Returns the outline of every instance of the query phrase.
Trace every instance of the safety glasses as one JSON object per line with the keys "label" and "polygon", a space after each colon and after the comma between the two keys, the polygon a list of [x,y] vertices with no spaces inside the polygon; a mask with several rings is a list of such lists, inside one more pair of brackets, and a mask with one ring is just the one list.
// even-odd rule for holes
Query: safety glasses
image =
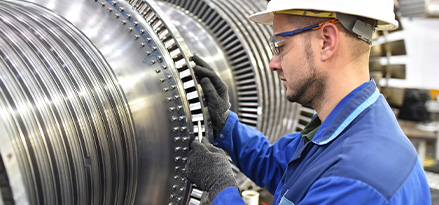
{"label": "safety glasses", "polygon": [[339,23],[341,22],[337,19],[333,19],[331,20],[325,21],[321,23],[314,25],[294,30],[280,33],[276,34],[270,38],[270,46],[274,56],[275,54],[276,56],[280,55],[282,48],[285,43],[286,37],[290,37],[297,34],[302,33],[306,31],[312,31],[320,29],[325,23]]}

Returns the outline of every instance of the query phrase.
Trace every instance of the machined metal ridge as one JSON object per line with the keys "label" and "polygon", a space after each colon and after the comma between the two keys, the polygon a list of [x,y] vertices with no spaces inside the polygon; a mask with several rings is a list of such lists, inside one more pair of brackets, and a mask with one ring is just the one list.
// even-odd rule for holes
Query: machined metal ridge
{"label": "machined metal ridge", "polygon": [[164,0],[165,1],[185,9],[199,19],[205,25],[209,28],[218,40],[220,44],[224,49],[226,54],[229,58],[230,64],[234,74],[237,88],[236,93],[238,93],[238,107],[244,108],[242,112],[237,111],[240,121],[244,122],[254,127],[258,126],[257,112],[259,105],[258,103],[259,95],[249,97],[245,97],[246,92],[251,91],[254,93],[258,93],[259,86],[258,77],[248,76],[248,72],[253,70],[252,61],[252,57],[248,55],[250,49],[245,45],[240,43],[241,35],[239,32],[234,32],[234,30],[222,17],[217,10],[211,7],[213,5],[204,0],[196,1]]}
{"label": "machined metal ridge", "polygon": [[[251,52],[248,53],[253,61],[255,68],[253,72],[249,72],[243,75],[246,79],[250,76],[253,76],[256,72],[259,79],[261,88],[258,93],[246,91],[242,93],[239,97],[244,98],[260,95],[260,99],[259,103],[262,108],[258,114],[263,116],[259,122],[259,129],[267,136],[272,136],[270,123],[277,122],[278,119],[274,118],[275,113],[274,110],[276,101],[272,96],[276,94],[273,89],[272,79],[268,64],[269,58],[271,54],[266,52],[267,46],[266,48],[267,43],[266,39],[269,39],[269,36],[264,38],[260,28],[255,30],[254,23],[249,21],[244,13],[249,13],[245,10],[235,8],[242,8],[239,4],[240,1],[210,1],[219,9],[215,9],[219,12],[221,12],[221,16],[227,20],[231,24],[233,24],[234,29],[242,35],[242,42],[249,46]],[[241,78],[235,77],[237,81]],[[261,43],[263,39],[265,43]]]}
{"label": "machined metal ridge", "polygon": [[[247,17],[251,14],[250,11],[259,10],[265,6],[259,1],[214,1],[218,7],[221,7],[234,22],[240,22],[240,28],[250,35],[248,41],[254,43],[256,56],[259,56],[263,66],[259,66],[258,69],[261,73],[262,81],[268,86],[263,88],[265,98],[263,102],[264,106],[263,113],[264,118],[261,129],[269,138],[271,142],[275,142],[279,137],[290,132],[285,132],[285,128],[289,128],[283,121],[291,117],[292,110],[291,109],[292,104],[286,100],[282,92],[283,88],[282,83],[279,78],[277,73],[270,70],[269,67],[269,62],[272,54],[268,46],[272,30],[266,26],[249,21]],[[236,8],[249,8],[245,10],[239,9]]]}
{"label": "machined metal ridge", "polygon": [[[150,34],[155,33],[158,39],[151,39],[143,35],[135,38],[144,38],[147,43],[162,43],[162,46],[153,47],[151,52],[155,51],[159,48],[161,53],[169,53],[169,55],[158,56],[157,59],[150,62],[152,64],[164,62],[172,62],[171,64],[163,65],[161,70],[168,72],[172,72],[175,78],[171,78],[175,83],[171,84],[167,87],[163,88],[163,92],[167,93],[171,93],[178,90],[177,94],[167,98],[167,102],[177,101],[182,104],[178,106],[169,106],[169,113],[184,111],[191,114],[179,115],[172,115],[169,120],[179,125],[172,128],[172,132],[177,135],[171,136],[171,141],[175,144],[174,153],[170,153],[174,166],[169,168],[175,172],[173,183],[168,184],[170,192],[168,199],[168,204],[182,204],[188,202],[188,192],[190,189],[190,185],[184,177],[184,166],[187,160],[186,155],[188,154],[190,141],[193,139],[193,135],[198,132],[198,129],[192,121],[197,116],[194,116],[194,108],[192,96],[188,91],[195,91],[192,87],[187,86],[191,73],[186,63],[185,54],[180,48],[181,40],[173,36],[161,16],[160,11],[155,8],[156,6],[153,1],[127,1],[126,3],[121,1],[106,1],[109,3],[124,16],[132,15],[130,17],[138,16],[135,21],[133,18],[129,19],[137,28],[137,23],[142,20],[137,18],[143,18],[150,27],[143,27],[149,32],[144,32]],[[171,80],[170,76],[160,80],[163,84],[167,80]],[[131,8],[121,9],[124,4],[128,4]],[[152,55],[148,50],[145,55]],[[157,74],[162,71],[156,70]],[[163,47],[166,50],[161,50]]]}
{"label": "machined metal ridge", "polygon": [[[15,154],[27,153],[21,157],[21,170],[27,170],[28,195],[31,203],[53,204],[66,202],[73,203],[91,203],[90,188],[99,196],[92,199],[107,201],[131,201],[135,179],[135,144],[133,127],[127,103],[111,69],[90,41],[64,19],[55,14],[36,5],[23,2],[4,2],[2,6],[2,24],[3,39],[9,39],[2,43],[2,50],[7,51],[2,54],[4,64],[2,74],[4,80],[9,79],[8,83],[3,84],[2,94],[7,103],[9,114],[18,113],[10,117],[17,123],[8,125],[8,130],[17,130],[19,135],[10,135],[10,137],[20,136],[20,138],[10,139],[14,143],[22,144],[21,151]],[[117,165],[118,173],[114,172]],[[27,165],[23,161],[30,161]]]}
{"label": "machined metal ridge", "polygon": [[246,17],[252,12],[258,10],[262,10],[266,2],[264,1],[236,1],[202,0],[198,1],[184,0],[162,0],[183,10],[193,17],[198,19],[201,25],[205,25],[223,48],[230,63],[236,87],[228,89],[234,89],[233,93],[237,95],[238,103],[237,109],[233,110],[238,114],[240,121],[256,128],[260,130],[273,142],[283,135],[293,131],[294,118],[292,114],[298,105],[287,102],[284,96],[283,86],[276,73],[270,70],[268,63],[272,55],[268,45],[268,39],[270,38],[272,30],[267,26],[254,23],[249,21]]}
{"label": "machined metal ridge", "polygon": [[[179,34],[177,30],[170,21],[155,4],[142,0],[127,0],[147,21],[154,29],[163,44],[170,54],[180,76],[186,95],[187,100],[189,103],[189,107],[192,114],[193,130],[195,136],[201,131],[206,137],[204,124],[205,124],[204,120],[206,113],[203,112],[204,107],[200,92],[196,85],[196,79],[192,71],[192,66],[195,64],[189,59],[192,55]],[[201,121],[203,126],[198,129],[198,122]]]}
{"label": "machined metal ridge", "polygon": [[[188,51],[162,18],[160,12],[145,8],[153,1],[138,1],[137,8],[124,1],[71,1],[30,0],[36,4],[12,1],[2,4],[9,4],[3,10],[3,38],[0,45],[5,54],[1,71],[6,77],[1,79],[7,82],[2,90],[4,112],[2,117],[10,137],[22,142],[14,147],[15,157],[22,167],[14,176],[21,174],[29,203],[55,204],[60,203],[133,203],[142,201],[142,193],[137,192],[140,186],[150,194],[156,190],[153,184],[162,180],[167,188],[159,191],[170,195],[164,201],[181,204],[188,201],[188,184],[183,174],[190,142],[195,134],[209,135],[209,130],[203,120],[208,119],[196,81],[190,68],[194,65],[189,59]],[[149,93],[157,100],[163,100],[162,106],[168,106],[163,116],[167,117],[170,131],[147,130],[156,124],[141,124],[145,118],[139,111],[152,102],[144,94],[145,89],[159,88],[158,92]],[[138,71],[131,68],[140,65],[127,62],[128,67],[119,65],[122,50],[129,59],[138,60],[136,50],[143,50],[144,59],[141,63],[147,70],[139,72],[142,76],[131,76],[129,71]],[[171,149],[169,153],[163,152],[164,161],[169,161],[168,167],[162,169],[165,163],[145,165],[145,154],[158,152],[162,143]],[[168,180],[149,178],[163,170],[173,175]],[[153,81],[146,87],[131,87],[149,75]],[[116,49],[108,49],[119,39],[128,37],[133,37]],[[108,45],[107,32],[120,35]],[[145,131],[161,134],[146,138]],[[149,171],[148,176],[138,175],[139,171]],[[22,109],[18,116],[13,114],[18,106]],[[96,31],[104,31],[102,38],[96,36]],[[133,10],[152,12],[148,15]],[[83,21],[84,13],[91,21]],[[152,183],[145,189],[144,181]],[[53,12],[39,6],[49,6]],[[148,139],[159,144],[146,143]],[[107,23],[108,29],[102,26],[103,22]],[[163,202],[160,197],[153,202]],[[166,136],[162,141],[157,136]],[[138,45],[130,47],[124,45]]]}
{"label": "machined metal ridge", "polygon": [[[155,3],[151,1],[135,0],[127,0],[130,5],[145,19],[159,37],[162,43],[171,56],[172,60],[179,75],[179,80],[182,82],[175,85],[187,95],[181,96],[189,108],[191,115],[187,122],[190,122],[189,133],[189,143],[196,136],[201,136],[210,138],[214,138],[210,127],[206,122],[209,117],[202,98],[201,90],[197,85],[196,80],[191,67],[195,65],[190,59],[191,54],[177,30],[166,16]],[[186,203],[189,199],[188,195],[182,195],[191,189],[190,184],[185,187],[176,188],[174,184],[171,189],[176,191],[170,194],[170,204],[174,203]],[[184,164],[186,159],[185,156],[181,159],[177,155],[176,160],[183,160]],[[177,169],[184,170],[184,165],[180,167],[174,167]]]}

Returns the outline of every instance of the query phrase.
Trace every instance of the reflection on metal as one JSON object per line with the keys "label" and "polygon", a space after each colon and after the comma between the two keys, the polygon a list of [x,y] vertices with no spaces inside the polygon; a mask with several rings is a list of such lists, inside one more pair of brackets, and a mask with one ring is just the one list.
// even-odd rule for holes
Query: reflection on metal
{"label": "reflection on metal", "polygon": [[267,42],[272,33],[271,27],[257,24],[246,19],[248,15],[265,7],[266,1],[206,0],[168,0],[164,1],[142,0],[8,0],[0,2],[0,161],[0,178],[1,202],[25,204],[198,204],[202,194],[199,190],[193,189],[184,177],[184,168],[189,150],[189,146],[194,136],[213,137],[207,110],[192,70],[193,63],[189,57],[195,52],[211,64],[228,86],[232,109],[237,112],[241,121],[262,131],[273,142],[283,135],[292,132],[301,123],[294,116],[300,112],[300,105],[288,103],[284,98],[283,87],[276,73],[271,72],[268,65],[271,55]]}
{"label": "reflection on metal", "polygon": [[237,89],[231,72],[229,63],[221,47],[207,29],[195,19],[189,16],[184,10],[178,9],[174,6],[163,2],[157,2],[157,3],[169,18],[179,31],[190,51],[202,57],[207,63],[213,67],[213,68],[228,86],[231,105],[231,110],[237,110],[237,102],[235,90]]}
{"label": "reflection on metal", "polygon": [[182,16],[176,28],[187,33],[184,37],[189,39],[199,37],[197,30],[186,30],[186,28],[194,23],[199,24],[206,28],[212,37],[197,39],[203,42],[200,46],[201,51],[209,49],[205,46],[212,38],[219,44],[222,51],[211,59],[215,61],[224,54],[229,61],[230,68],[227,73],[221,66],[217,70],[221,77],[228,82],[230,97],[234,99],[237,106],[231,108],[238,114],[240,121],[261,130],[273,142],[283,135],[292,132],[294,122],[292,113],[297,109],[298,105],[287,102],[284,96],[283,86],[277,74],[270,70],[268,65],[271,57],[271,52],[268,44],[268,40],[272,34],[272,27],[258,24],[247,20],[248,16],[255,11],[264,10],[266,3],[265,1],[208,0],[192,1],[188,0],[162,0],[182,11],[168,9],[167,13],[171,16],[178,16],[177,12],[189,13],[190,15]]}
{"label": "reflection on metal", "polygon": [[[188,193],[190,188],[183,174],[190,142],[195,134],[209,135],[209,129],[204,128],[205,114],[191,69],[192,63],[188,60],[189,52],[178,34],[154,2],[150,1],[102,1],[34,0],[32,4],[24,1],[0,1],[0,105],[2,140],[0,147],[1,155],[15,203],[20,204],[169,204],[182,204],[189,201]],[[192,122],[201,122],[202,128]]]}
{"label": "reflection on metal", "polygon": [[[108,64],[88,39],[62,18],[38,6],[20,2],[2,2],[1,7],[0,51],[2,80],[0,84],[2,94],[1,103],[2,120],[8,135],[2,135],[2,142],[10,142],[9,150],[2,147],[2,152],[7,151],[14,156],[4,160],[17,160],[21,172],[23,184],[11,183],[12,189],[23,189],[28,193],[22,198],[41,204],[52,204],[66,202],[86,204],[110,201],[120,202],[133,200],[134,186],[138,176],[135,172],[136,148],[132,119],[124,96]],[[15,174],[8,171],[9,176]]]}

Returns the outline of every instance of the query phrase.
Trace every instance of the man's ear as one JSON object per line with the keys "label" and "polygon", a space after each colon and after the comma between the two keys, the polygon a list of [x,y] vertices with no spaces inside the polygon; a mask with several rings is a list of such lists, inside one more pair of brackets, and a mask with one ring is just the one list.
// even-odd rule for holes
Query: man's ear
{"label": "man's ear", "polygon": [[322,26],[320,30],[320,35],[321,41],[321,51],[320,49],[321,55],[321,61],[327,61],[331,59],[334,56],[338,49],[340,37],[340,33],[338,28],[335,24],[331,23],[327,23]]}

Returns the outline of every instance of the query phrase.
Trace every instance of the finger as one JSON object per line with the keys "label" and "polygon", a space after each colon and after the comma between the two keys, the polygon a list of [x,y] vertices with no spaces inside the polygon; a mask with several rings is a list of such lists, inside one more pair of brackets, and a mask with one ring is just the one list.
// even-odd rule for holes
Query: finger
{"label": "finger", "polygon": [[212,145],[206,137],[202,138],[202,145],[203,143],[210,152],[215,152],[213,153],[218,152],[222,150]]}
{"label": "finger", "polygon": [[209,64],[208,64],[201,58],[196,54],[194,54],[192,58],[192,59],[196,64],[201,66],[204,67],[208,68],[209,70],[213,71],[213,70]]}
{"label": "finger", "polygon": [[215,153],[224,153],[224,151],[220,148],[216,147],[211,143],[209,141],[206,137],[202,139],[202,142],[210,152]]}
{"label": "finger", "polygon": [[218,148],[213,145],[209,143],[209,145],[206,145],[206,148],[212,153],[222,153],[223,151],[222,149]]}
{"label": "finger", "polygon": [[200,142],[198,141],[200,140],[193,140],[191,144],[191,149],[195,150],[202,149],[202,148],[204,145]]}
{"label": "finger", "polygon": [[202,79],[201,79],[200,83],[203,89],[203,91],[206,96],[207,102],[209,106],[217,106],[218,102],[219,99],[220,101],[220,97],[217,91],[209,78],[204,78]]}
{"label": "finger", "polygon": [[207,68],[199,65],[195,65],[193,68],[194,72],[197,77],[201,78],[205,77],[212,78],[218,77],[214,71]]}
{"label": "finger", "polygon": [[217,90],[220,90],[222,93],[227,92],[227,86],[221,78],[212,70],[210,70],[204,67],[198,65],[193,68],[193,69],[196,76],[200,79],[204,78],[205,77],[209,78]]}
{"label": "finger", "polygon": [[228,102],[229,102],[228,87],[224,82],[222,86],[215,86],[216,89],[219,96],[221,96],[222,99]]}
{"label": "finger", "polygon": [[[217,90],[223,89],[227,90],[227,86],[224,82],[216,73],[212,71],[213,72],[203,72],[201,76],[196,75],[201,79],[205,77],[208,77]],[[195,66],[194,68],[194,71],[197,72],[195,70],[199,70],[203,69],[199,66]],[[205,68],[204,71],[206,70]]]}
{"label": "finger", "polygon": [[208,141],[207,137],[203,137],[201,141],[202,144],[206,145],[210,144],[209,139]]}
{"label": "finger", "polygon": [[195,154],[199,154],[205,152],[209,152],[209,149],[203,144],[197,140],[193,140],[193,142],[191,144],[191,149],[189,153],[189,155]]}

